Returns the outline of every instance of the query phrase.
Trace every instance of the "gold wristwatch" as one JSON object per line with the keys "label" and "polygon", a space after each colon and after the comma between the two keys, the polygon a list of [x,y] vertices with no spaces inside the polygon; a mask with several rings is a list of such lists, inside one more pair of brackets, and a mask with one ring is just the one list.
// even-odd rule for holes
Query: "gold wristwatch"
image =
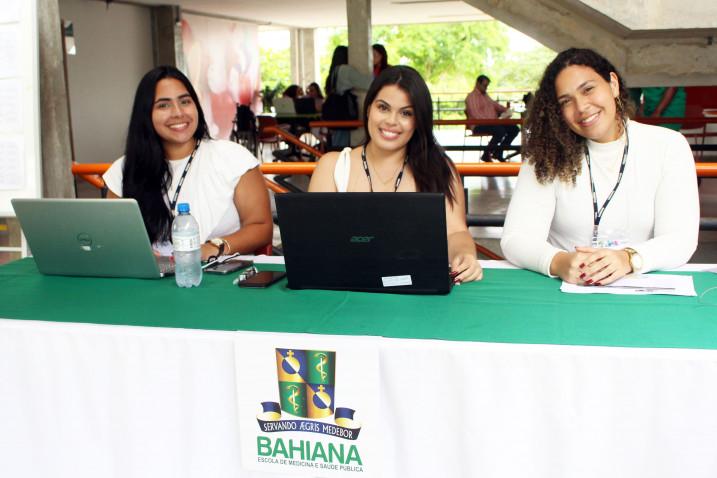
{"label": "gold wristwatch", "polygon": [[[225,249],[229,249],[226,246],[228,245],[227,241],[221,238],[214,238],[207,241],[207,243],[209,243],[217,247],[218,251],[216,255],[218,257],[224,255],[225,253]],[[229,252],[227,251],[226,251],[227,254]]]}
{"label": "gold wristwatch", "polygon": [[643,266],[643,260],[641,255],[633,248],[628,247],[623,249],[627,253],[629,258],[629,262],[631,269],[630,273],[638,273],[642,270]]}

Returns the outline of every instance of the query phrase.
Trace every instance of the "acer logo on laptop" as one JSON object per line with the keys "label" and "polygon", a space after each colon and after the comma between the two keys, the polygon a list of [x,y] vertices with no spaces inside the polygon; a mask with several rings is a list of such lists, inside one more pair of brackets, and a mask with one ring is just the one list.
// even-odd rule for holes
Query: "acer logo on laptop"
{"label": "acer logo on laptop", "polygon": [[351,236],[350,241],[350,243],[369,243],[373,240],[375,236]]}

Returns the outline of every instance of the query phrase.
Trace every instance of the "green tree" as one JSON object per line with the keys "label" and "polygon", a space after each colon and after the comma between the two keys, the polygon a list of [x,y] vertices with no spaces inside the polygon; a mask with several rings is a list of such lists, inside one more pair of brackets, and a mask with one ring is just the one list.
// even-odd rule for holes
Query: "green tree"
{"label": "green tree", "polygon": [[[554,52],[544,47],[525,52],[510,51],[509,27],[497,21],[490,21],[459,23],[374,26],[372,43],[381,43],[387,48],[389,64],[400,64],[412,66],[421,73],[434,95],[440,94],[442,99],[455,99],[458,110],[463,108],[458,104],[474,86],[476,76],[483,73],[492,78],[491,89],[510,90],[534,90],[545,67],[554,56]],[[289,48],[283,50],[261,49],[263,85],[290,84]],[[318,81],[323,88],[330,64],[333,51],[337,45],[347,45],[347,28],[331,28],[325,50],[320,52]],[[509,96],[501,95],[501,99],[520,99],[521,93],[517,92]]]}
{"label": "green tree", "polygon": [[507,52],[509,43],[506,26],[496,21],[482,22],[389,26],[377,26],[373,32],[374,42],[381,43],[387,48],[389,64],[402,64],[411,66],[420,72],[432,90],[445,91],[464,91],[473,85],[476,76],[481,72],[491,70]]}
{"label": "green tree", "polygon": [[262,89],[269,88],[273,90],[278,88],[282,90],[285,86],[290,84],[291,80],[290,48],[278,49],[270,48],[260,48],[261,74]]}

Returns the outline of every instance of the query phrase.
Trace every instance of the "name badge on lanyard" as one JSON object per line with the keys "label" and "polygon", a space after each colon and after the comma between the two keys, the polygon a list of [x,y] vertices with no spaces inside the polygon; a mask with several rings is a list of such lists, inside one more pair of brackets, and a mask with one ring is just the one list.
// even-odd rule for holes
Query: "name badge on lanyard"
{"label": "name badge on lanyard", "polygon": [[598,211],[598,205],[594,181],[593,178],[589,150],[586,144],[585,149],[585,154],[589,172],[594,217],[591,244],[592,248],[598,248],[609,247],[608,245],[604,245],[604,241],[601,241],[599,237],[599,228],[600,222],[605,211],[617,190],[621,182],[625,168],[629,147],[629,137],[627,133],[627,125],[624,126],[625,131],[626,141],[623,151],[622,159],[616,183],[600,209]]}

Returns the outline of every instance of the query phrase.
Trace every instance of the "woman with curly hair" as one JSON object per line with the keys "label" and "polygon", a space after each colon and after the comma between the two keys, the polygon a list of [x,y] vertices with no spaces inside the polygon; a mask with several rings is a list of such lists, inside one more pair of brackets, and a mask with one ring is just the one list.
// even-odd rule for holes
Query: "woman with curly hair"
{"label": "woman with curly hair", "polygon": [[696,248],[699,224],[699,202],[693,156],[685,138],[675,131],[630,121],[625,110],[628,96],[626,84],[610,62],[592,50],[571,48],[560,53],[547,67],[530,109],[525,125],[523,153],[528,162],[521,168],[516,189],[508,210],[501,245],[506,258],[516,265],[581,285],[606,285],[628,274],[677,267],[687,262]]}

